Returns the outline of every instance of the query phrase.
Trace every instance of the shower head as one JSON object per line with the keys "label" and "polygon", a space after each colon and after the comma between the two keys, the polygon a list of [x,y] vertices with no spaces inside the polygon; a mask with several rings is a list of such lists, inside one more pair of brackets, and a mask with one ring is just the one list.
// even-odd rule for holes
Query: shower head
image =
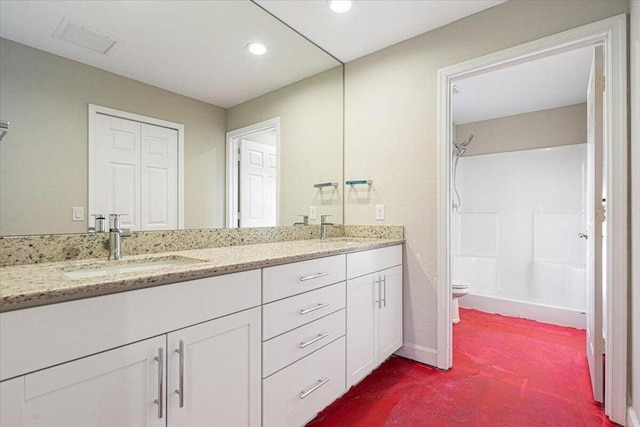
{"label": "shower head", "polygon": [[9,127],[9,123],[5,121],[0,120],[0,141],[2,140],[4,136],[8,133]]}
{"label": "shower head", "polygon": [[457,157],[462,156],[465,152],[467,147],[473,139],[474,135],[470,134],[463,142],[458,143],[454,141],[453,142],[455,148],[454,149],[454,155],[459,156]]}
{"label": "shower head", "polygon": [[459,150],[460,150],[467,147],[470,143],[475,135],[471,134],[462,142],[458,143],[454,141],[453,143],[455,147]]}

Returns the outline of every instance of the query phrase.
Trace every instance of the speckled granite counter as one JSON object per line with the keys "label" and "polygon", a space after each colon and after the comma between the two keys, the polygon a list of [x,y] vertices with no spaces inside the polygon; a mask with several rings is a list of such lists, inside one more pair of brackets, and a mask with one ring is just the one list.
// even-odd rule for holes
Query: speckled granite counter
{"label": "speckled granite counter", "polygon": [[[94,259],[14,266],[0,268],[0,312],[8,311],[126,291],[194,279],[242,271],[339,254],[402,244],[403,239],[365,238],[348,237],[323,240],[318,239],[211,248],[140,255],[124,257],[122,261],[103,261]],[[70,278],[71,272],[84,271],[120,265],[128,266],[151,262],[155,259],[172,265],[159,265],[151,270],[114,273],[92,277]]]}

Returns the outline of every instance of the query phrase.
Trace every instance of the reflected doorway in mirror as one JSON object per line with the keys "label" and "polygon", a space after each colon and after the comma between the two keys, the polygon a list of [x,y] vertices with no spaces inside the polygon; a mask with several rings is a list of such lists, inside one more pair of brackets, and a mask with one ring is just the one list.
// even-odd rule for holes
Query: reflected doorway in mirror
{"label": "reflected doorway in mirror", "polygon": [[279,155],[280,139],[280,118],[275,118],[235,130],[227,133],[227,227],[231,228],[248,227],[272,227],[278,225],[279,187],[280,165]]}

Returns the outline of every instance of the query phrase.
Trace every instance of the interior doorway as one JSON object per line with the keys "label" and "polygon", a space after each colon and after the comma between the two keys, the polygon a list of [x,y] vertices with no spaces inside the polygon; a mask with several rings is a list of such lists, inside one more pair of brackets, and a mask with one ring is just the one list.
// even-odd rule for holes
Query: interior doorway
{"label": "interior doorway", "polygon": [[[457,81],[581,48],[602,46],[604,55],[602,61],[603,73],[606,79],[606,90],[603,94],[602,136],[603,158],[603,191],[597,195],[592,191],[593,198],[586,201],[593,209],[595,218],[598,214],[598,206],[602,206],[602,193],[607,195],[607,229],[602,246],[608,248],[603,258],[602,303],[593,300],[589,303],[603,308],[603,328],[593,325],[594,331],[603,330],[607,339],[603,349],[607,356],[604,371],[604,410],[612,421],[624,424],[626,409],[626,297],[627,287],[627,168],[626,59],[626,17],[620,16],[602,21],[439,70],[439,199],[438,244],[439,248],[438,291],[438,367],[448,370],[452,365],[452,328],[451,324],[452,276],[452,208],[453,204],[452,173],[454,158],[451,154],[453,141],[464,142],[467,135],[455,135],[452,117],[452,90]],[[596,347],[603,344],[594,335],[591,339]],[[584,234],[591,237],[599,233],[590,231]]]}
{"label": "interior doorway", "polygon": [[241,128],[227,133],[227,227],[231,228],[248,227],[270,227],[278,225],[280,145],[280,118],[275,118]]}

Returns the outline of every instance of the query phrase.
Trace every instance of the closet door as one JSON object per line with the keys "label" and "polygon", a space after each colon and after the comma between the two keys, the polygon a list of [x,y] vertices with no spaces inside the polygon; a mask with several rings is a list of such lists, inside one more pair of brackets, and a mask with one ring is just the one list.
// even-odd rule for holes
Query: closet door
{"label": "closet door", "polygon": [[178,134],[177,130],[143,123],[141,127],[141,225],[140,229],[145,231],[174,229],[178,228]]}
{"label": "closet door", "polygon": [[89,207],[90,214],[102,213],[106,216],[111,213],[119,213],[123,215],[121,224],[123,228],[140,229],[140,216],[141,204],[140,193],[141,185],[140,180],[141,158],[141,127],[139,122],[124,119],[101,114],[96,114],[95,145],[89,172],[92,176],[93,188],[90,188],[92,202]]}

